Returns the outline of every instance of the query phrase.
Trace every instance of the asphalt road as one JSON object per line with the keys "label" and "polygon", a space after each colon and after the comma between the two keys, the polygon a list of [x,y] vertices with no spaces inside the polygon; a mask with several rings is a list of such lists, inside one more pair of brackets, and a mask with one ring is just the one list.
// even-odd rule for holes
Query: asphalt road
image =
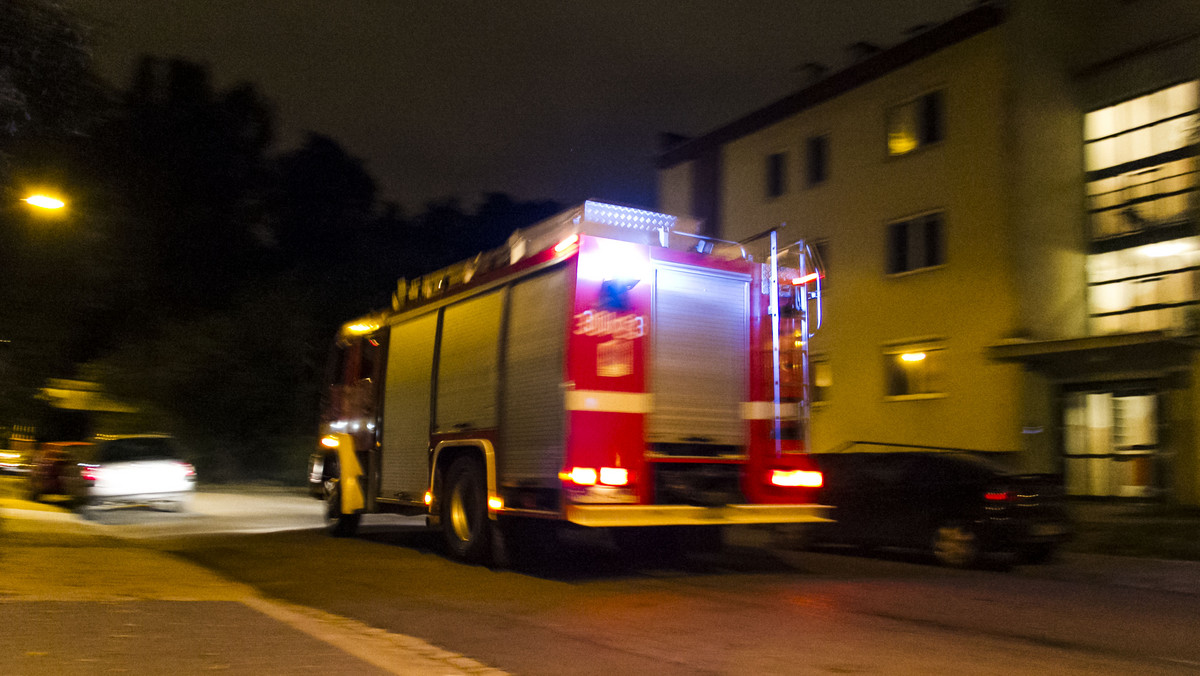
{"label": "asphalt road", "polygon": [[334,540],[318,529],[320,503],[294,493],[199,494],[192,513],[180,515],[131,510],[100,516],[85,527],[130,549],[197,564],[268,599],[351,621],[391,636],[407,636],[500,670],[521,674],[975,674],[1200,674],[1200,647],[1195,640],[1200,614],[1200,594],[1115,583],[1097,571],[1104,561],[1070,558],[1052,566],[1021,568],[1011,572],[946,570],[904,553],[882,558],[774,550],[756,531],[741,531],[725,551],[671,564],[623,557],[598,533],[572,534],[540,560],[508,571],[452,562],[443,555],[437,537],[420,527],[420,521],[369,516],[359,537]]}

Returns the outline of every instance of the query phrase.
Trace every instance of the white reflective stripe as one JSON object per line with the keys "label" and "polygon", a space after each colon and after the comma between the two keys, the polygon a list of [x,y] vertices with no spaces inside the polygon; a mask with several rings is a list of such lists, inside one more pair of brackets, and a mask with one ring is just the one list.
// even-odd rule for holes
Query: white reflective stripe
{"label": "white reflective stripe", "polygon": [[[748,420],[773,420],[775,415],[775,403],[770,401],[741,402],[742,418]],[[780,404],[779,411],[780,418],[794,418],[799,416],[799,404],[794,402],[785,402]]]}
{"label": "white reflective stripe", "polygon": [[565,401],[565,409],[573,411],[588,411],[643,414],[651,412],[653,406],[653,399],[651,394],[645,393],[635,393],[595,390],[567,390]]}

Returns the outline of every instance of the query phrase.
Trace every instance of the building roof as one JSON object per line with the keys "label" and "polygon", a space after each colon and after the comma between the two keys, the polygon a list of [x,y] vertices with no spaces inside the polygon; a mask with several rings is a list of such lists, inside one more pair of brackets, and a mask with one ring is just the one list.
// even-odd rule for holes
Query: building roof
{"label": "building roof", "polygon": [[995,4],[984,4],[885,50],[881,51],[777,101],[701,136],[672,147],[658,156],[657,165],[662,169],[695,159],[712,149],[755,132],[886,75],[905,66],[1001,24],[1004,18],[1004,10]]}

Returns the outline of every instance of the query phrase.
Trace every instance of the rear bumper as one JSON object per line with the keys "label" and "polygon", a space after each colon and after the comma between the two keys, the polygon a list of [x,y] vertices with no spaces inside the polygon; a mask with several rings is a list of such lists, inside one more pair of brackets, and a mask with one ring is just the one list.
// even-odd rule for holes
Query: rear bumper
{"label": "rear bumper", "polygon": [[709,507],[681,505],[586,505],[574,504],[566,507],[566,518],[569,522],[588,527],[659,526],[818,523],[832,521],[827,516],[832,508],[822,505],[754,505],[746,504]]}
{"label": "rear bumper", "polygon": [[985,546],[992,550],[1019,550],[1034,546],[1056,545],[1070,540],[1074,531],[1066,520],[1052,520],[1020,521],[1015,520],[989,523],[984,529]]}
{"label": "rear bumper", "polygon": [[194,494],[194,490],[181,490],[179,491],[146,493],[126,495],[98,495],[90,493],[86,496],[85,502],[89,506],[98,507],[118,505],[142,505],[177,504],[189,501]]}

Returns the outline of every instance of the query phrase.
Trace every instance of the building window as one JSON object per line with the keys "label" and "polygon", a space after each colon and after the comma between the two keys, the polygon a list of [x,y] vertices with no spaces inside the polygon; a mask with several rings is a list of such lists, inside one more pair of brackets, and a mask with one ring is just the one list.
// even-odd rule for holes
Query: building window
{"label": "building window", "polygon": [[785,194],[787,186],[787,155],[783,152],[769,154],[766,159],[765,174],[765,193],[768,198],[775,198]]}
{"label": "building window", "polygon": [[1101,334],[1170,329],[1193,330],[1196,326],[1197,310],[1200,306],[1200,237],[1187,237],[1089,255],[1087,259],[1090,322],[1092,334]]}
{"label": "building window", "polygon": [[941,141],[944,137],[944,110],[943,95],[941,91],[934,91],[887,110],[887,151],[889,156],[900,156]]}
{"label": "building window", "polygon": [[828,177],[829,147],[829,139],[828,135],[810,137],[807,142],[807,158],[806,177],[808,186],[816,186],[826,181]]}
{"label": "building window", "polygon": [[884,353],[886,390],[886,396],[890,398],[926,398],[944,395],[944,381],[945,348],[939,344],[922,343],[889,347]]}
{"label": "building window", "polygon": [[1100,239],[1188,224],[1189,206],[1196,208],[1198,157],[1200,150],[1200,81],[1190,81],[1089,113],[1084,116],[1084,131],[1089,219],[1093,238]]}
{"label": "building window", "polygon": [[944,242],[944,215],[940,212],[935,212],[909,219],[892,223],[887,226],[887,274],[898,274],[941,265],[945,263]]}
{"label": "building window", "polygon": [[828,240],[821,239],[810,243],[811,249],[816,258],[816,264],[821,275],[820,281],[821,287],[821,291],[824,292],[828,290],[829,282],[830,244]]}
{"label": "building window", "polygon": [[814,356],[810,358],[809,367],[810,401],[814,404],[820,404],[829,401],[829,390],[832,385],[832,372],[830,363],[826,356]]}

